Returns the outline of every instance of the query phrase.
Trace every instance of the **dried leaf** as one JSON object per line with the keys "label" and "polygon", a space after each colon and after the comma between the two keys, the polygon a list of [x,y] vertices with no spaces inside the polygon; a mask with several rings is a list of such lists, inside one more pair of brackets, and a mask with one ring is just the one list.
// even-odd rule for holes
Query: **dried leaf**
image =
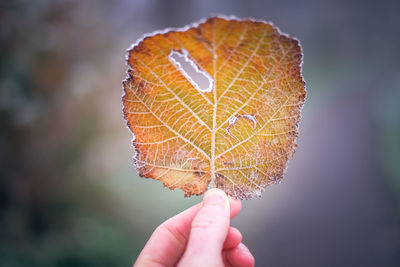
{"label": "dried leaf", "polygon": [[199,24],[179,30],[174,30],[154,34],[144,38],[128,51],[128,78],[124,81],[123,112],[129,128],[134,134],[135,164],[141,177],[158,179],[171,189],[181,188],[186,196],[203,194],[210,184],[223,190],[229,195],[241,199],[247,199],[261,195],[266,186],[277,182],[281,179],[288,160],[294,153],[301,109],[306,95],[304,82],[301,75],[302,52],[298,41],[282,34],[272,25],[264,22],[213,17]]}

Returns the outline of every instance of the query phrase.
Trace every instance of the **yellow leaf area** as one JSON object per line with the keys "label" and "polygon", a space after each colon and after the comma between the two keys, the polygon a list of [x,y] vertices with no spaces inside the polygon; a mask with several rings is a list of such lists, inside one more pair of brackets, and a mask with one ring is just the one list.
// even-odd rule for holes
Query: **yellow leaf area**
{"label": "yellow leaf area", "polygon": [[[197,25],[186,29],[155,34],[145,38],[130,50],[128,56],[128,77],[124,82],[123,110],[128,126],[135,136],[133,144],[136,151],[135,164],[141,177],[158,179],[171,189],[178,188],[184,190],[186,196],[203,194],[210,186],[222,189],[230,196],[241,199],[247,199],[261,195],[266,186],[278,182],[282,177],[288,160],[294,153],[301,109],[306,95],[304,82],[301,75],[302,52],[298,41],[280,33],[275,27],[267,23],[247,20],[226,19],[213,17]],[[176,54],[192,64],[194,70],[206,77],[210,83],[210,88],[201,88],[191,80],[190,75],[171,58]]]}

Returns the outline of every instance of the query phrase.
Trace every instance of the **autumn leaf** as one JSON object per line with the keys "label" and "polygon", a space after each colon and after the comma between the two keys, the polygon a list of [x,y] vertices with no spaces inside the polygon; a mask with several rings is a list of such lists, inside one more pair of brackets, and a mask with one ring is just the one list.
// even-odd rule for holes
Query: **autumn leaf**
{"label": "autumn leaf", "polygon": [[210,185],[224,190],[228,195],[241,199],[247,199],[261,195],[267,185],[277,183],[282,177],[288,160],[294,153],[301,109],[306,95],[304,82],[301,75],[302,50],[297,40],[280,33],[278,29],[266,22],[212,17],[201,23],[179,30],[171,30],[145,37],[129,50],[127,60],[129,66],[128,77],[124,82],[123,111],[128,126],[134,135],[133,144],[136,152],[134,161],[140,176],[160,180],[170,189],[181,188],[186,196],[203,194]]}

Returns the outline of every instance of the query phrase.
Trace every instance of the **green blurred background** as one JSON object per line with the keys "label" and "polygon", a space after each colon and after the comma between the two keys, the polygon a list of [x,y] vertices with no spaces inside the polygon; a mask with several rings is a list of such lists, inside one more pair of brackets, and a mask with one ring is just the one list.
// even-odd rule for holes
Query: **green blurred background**
{"label": "green blurred background", "polygon": [[299,146],[282,183],[268,188],[262,198],[244,202],[243,210],[232,223],[242,231],[245,243],[254,254],[258,266],[400,266],[400,15],[400,1],[327,1],[323,0],[289,1],[192,0],[84,1],[75,0],[59,1],[5,1],[0,4],[0,266],[130,266],[156,226],[171,216],[201,200],[199,196],[187,200],[180,191],[169,191],[160,182],[138,178],[132,159],[131,135],[125,126],[121,109],[122,82],[126,70],[125,59],[126,49],[143,34],[168,27],[180,27],[215,13],[268,20],[301,41],[305,54],[303,68],[308,94],[300,127]]}

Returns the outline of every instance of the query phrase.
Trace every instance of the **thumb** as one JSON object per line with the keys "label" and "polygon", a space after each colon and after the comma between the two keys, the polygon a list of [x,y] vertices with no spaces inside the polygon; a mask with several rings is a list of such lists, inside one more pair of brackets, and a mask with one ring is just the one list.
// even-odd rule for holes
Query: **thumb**
{"label": "thumb", "polygon": [[212,189],[207,191],[203,199],[201,208],[193,220],[186,250],[180,262],[180,266],[210,266],[223,265],[222,254],[223,245],[228,232],[230,221],[230,210],[228,198],[222,190],[218,189]]}

